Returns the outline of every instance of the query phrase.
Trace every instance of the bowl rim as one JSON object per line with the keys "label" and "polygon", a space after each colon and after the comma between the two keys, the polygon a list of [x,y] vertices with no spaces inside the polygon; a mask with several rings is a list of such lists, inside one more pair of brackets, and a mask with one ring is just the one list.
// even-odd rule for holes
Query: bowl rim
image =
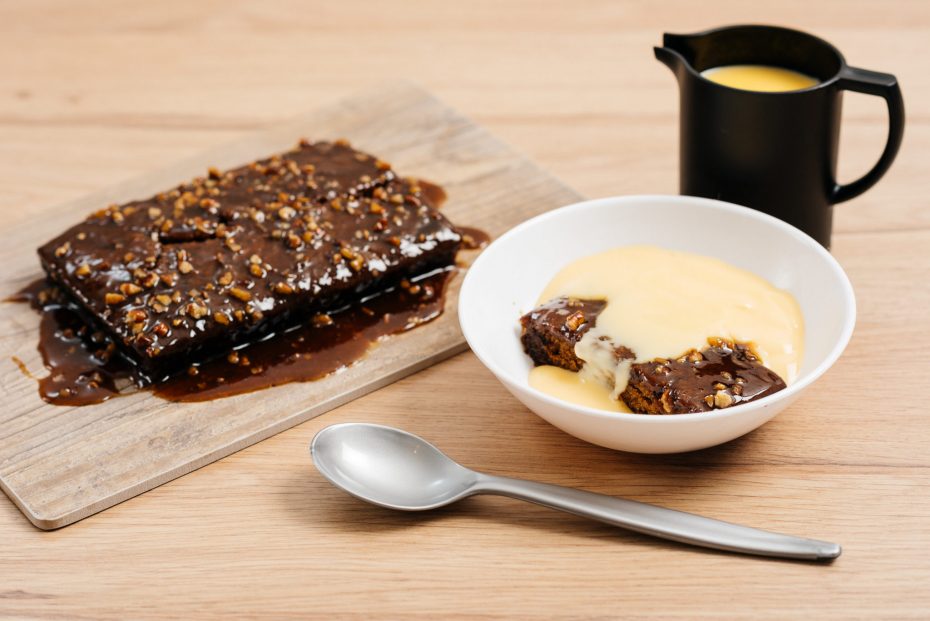
{"label": "bowl rim", "polygon": [[[680,422],[708,421],[746,415],[796,396],[824,374],[840,357],[851,339],[857,316],[855,297],[851,282],[839,262],[821,244],[799,229],[775,217],[748,207],[714,199],[681,195],[639,194],[611,196],[586,200],[559,207],[526,220],[510,229],[494,240],[475,260],[467,271],[460,290],[458,308],[460,328],[471,350],[487,369],[508,387],[527,392],[535,398],[557,408],[566,408],[589,416],[620,421],[637,421],[647,424],[674,424]],[[670,200],[698,207],[730,213],[755,219],[790,236],[813,249],[826,263],[836,278],[843,292],[843,300],[846,311],[840,335],[828,354],[819,365],[783,390],[736,408],[719,409],[708,412],[658,415],[609,411],[573,403],[551,396],[525,383],[520,382],[488,356],[473,346],[474,337],[463,319],[469,315],[464,308],[469,304],[477,267],[490,260],[489,250],[496,244],[502,244],[547,220],[565,217],[570,212],[598,208],[607,205],[647,203]]]}

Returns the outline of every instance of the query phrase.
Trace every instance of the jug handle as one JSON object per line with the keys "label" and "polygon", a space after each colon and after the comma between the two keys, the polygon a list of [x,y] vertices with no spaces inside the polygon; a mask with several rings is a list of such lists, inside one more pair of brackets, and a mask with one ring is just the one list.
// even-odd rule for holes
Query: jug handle
{"label": "jug handle", "polygon": [[895,158],[902,142],[905,117],[903,98],[895,75],[851,67],[842,67],[837,85],[841,89],[883,97],[887,104],[889,116],[889,132],[885,147],[877,163],[862,177],[848,184],[835,184],[831,196],[831,202],[839,203],[860,195],[874,185],[888,170]]}

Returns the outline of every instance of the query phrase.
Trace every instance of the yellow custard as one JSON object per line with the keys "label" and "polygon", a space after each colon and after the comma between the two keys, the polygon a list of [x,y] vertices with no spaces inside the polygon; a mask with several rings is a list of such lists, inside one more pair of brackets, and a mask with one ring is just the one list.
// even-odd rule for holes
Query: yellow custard
{"label": "yellow custard", "polygon": [[803,318],[797,303],[791,294],[775,287],[763,278],[722,261],[701,255],[649,246],[629,246],[614,249],[577,260],[561,270],[540,295],[538,302],[544,303],[561,296],[606,300],[607,304],[598,316],[594,325],[575,346],[575,354],[586,362],[578,374],[546,366],[535,367],[530,374],[530,385],[557,398],[592,407],[617,411],[629,411],[618,398],[627,385],[630,361],[618,364],[613,353],[614,345],[623,345],[635,352],[637,361],[677,357],[691,349],[703,350],[710,336],[751,344],[763,364],[783,378],[789,386],[797,377],[803,353]]}
{"label": "yellow custard", "polygon": [[716,67],[703,71],[701,75],[711,81],[734,88],[746,90],[766,92],[778,92],[800,90],[812,87],[818,84],[819,80],[803,73],[781,67],[761,65],[732,65]]}

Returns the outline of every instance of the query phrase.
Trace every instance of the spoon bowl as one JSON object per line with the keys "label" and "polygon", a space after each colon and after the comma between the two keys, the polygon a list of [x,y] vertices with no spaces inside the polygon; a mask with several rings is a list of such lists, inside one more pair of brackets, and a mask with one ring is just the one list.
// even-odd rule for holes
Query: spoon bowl
{"label": "spoon bowl", "polygon": [[317,468],[330,482],[362,500],[388,508],[409,511],[423,511],[443,506],[468,496],[477,479],[477,474],[459,465],[431,444],[416,436],[400,430],[379,425],[346,423],[329,426],[317,434],[311,445],[312,457]]}

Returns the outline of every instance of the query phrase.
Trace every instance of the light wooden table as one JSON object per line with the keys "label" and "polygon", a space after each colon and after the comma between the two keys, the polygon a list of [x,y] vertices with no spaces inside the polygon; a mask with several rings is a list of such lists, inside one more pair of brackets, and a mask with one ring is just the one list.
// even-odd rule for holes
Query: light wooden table
{"label": "light wooden table", "polygon": [[[677,191],[677,93],[673,77],[651,55],[664,30],[686,32],[724,23],[770,22],[811,30],[838,45],[852,64],[898,74],[909,112],[903,150],[887,178],[863,197],[837,208],[834,253],[850,274],[860,303],[857,331],[844,358],[801,401],[764,428],[728,445],[693,454],[659,457],[620,454],[581,443],[540,421],[512,399],[471,354],[465,354],[61,531],[37,532],[6,499],[0,499],[0,617],[37,619],[212,618],[560,618],[929,618],[930,614],[930,416],[925,395],[930,388],[930,214],[927,197],[930,102],[930,6],[923,2],[743,3],[717,1],[572,3],[398,2],[368,7],[356,2],[0,2],[0,212],[7,221],[41,217],[43,209],[305,111],[380,78],[413,77],[590,196]],[[811,565],[705,552],[641,537],[505,499],[483,498],[427,515],[396,514],[363,505],[332,488],[311,467],[306,447],[315,432],[329,423],[358,420],[401,426],[426,436],[468,465],[662,504],[756,526],[842,542],[846,552],[834,565]],[[844,180],[856,176],[876,159],[887,130],[880,101],[848,95],[839,163]]]}

